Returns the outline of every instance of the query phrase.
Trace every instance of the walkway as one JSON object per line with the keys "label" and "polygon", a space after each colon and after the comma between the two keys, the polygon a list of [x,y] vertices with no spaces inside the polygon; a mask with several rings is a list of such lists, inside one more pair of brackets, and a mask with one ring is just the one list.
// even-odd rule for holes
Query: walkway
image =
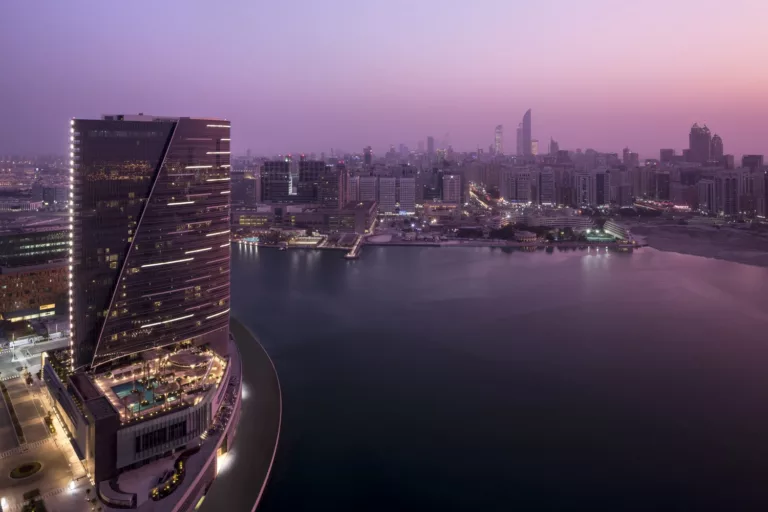
{"label": "walkway", "polygon": [[244,512],[255,510],[266,486],[278,444],[282,412],[282,400],[278,376],[270,358],[255,336],[241,323],[233,318],[229,327],[241,353],[244,381],[244,395],[240,420],[234,445],[228,456],[232,458],[227,467],[216,479],[202,505],[201,512],[215,512],[221,510]]}

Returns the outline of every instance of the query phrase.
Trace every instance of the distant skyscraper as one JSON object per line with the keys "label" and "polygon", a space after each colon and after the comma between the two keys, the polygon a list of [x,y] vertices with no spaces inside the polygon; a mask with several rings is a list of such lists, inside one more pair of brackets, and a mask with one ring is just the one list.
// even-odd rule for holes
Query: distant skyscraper
{"label": "distant skyscraper", "polygon": [[397,178],[393,177],[380,177],[378,185],[378,208],[380,213],[395,213],[396,203]]}
{"label": "distant skyscraper", "polygon": [[[230,122],[212,119],[164,118],[141,116],[106,116],[101,120],[72,120],[73,175],[72,244],[70,296],[71,303],[73,364],[77,368],[91,368],[123,357],[186,340],[227,345],[229,332],[230,204]],[[172,293],[190,289],[196,292]]]}
{"label": "distant skyscraper", "polygon": [[427,154],[431,162],[434,158],[435,152],[434,137],[428,135],[427,140]]}
{"label": "distant skyscraper", "polygon": [[532,147],[531,143],[532,139],[532,114],[531,109],[528,109],[525,114],[523,118],[522,125],[522,136],[523,156],[530,156],[532,153]]}
{"label": "distant skyscraper", "polygon": [[747,168],[753,170],[763,167],[764,163],[764,155],[742,155],[742,167]]}
{"label": "distant skyscraper", "polygon": [[372,150],[371,146],[368,146],[364,148],[364,164],[368,166],[372,165],[372,159],[373,157]]}
{"label": "distant skyscraper", "polygon": [[376,201],[378,198],[377,190],[378,178],[375,176],[361,176],[359,179],[359,201]]}
{"label": "distant skyscraper", "polygon": [[711,138],[710,160],[721,162],[724,156],[724,147],[722,138],[716,134]]}
{"label": "distant skyscraper", "polygon": [[503,155],[504,151],[503,150],[503,125],[499,125],[495,127],[494,148],[494,153],[498,155]]}
{"label": "distant skyscraper", "polygon": [[623,165],[627,166],[629,165],[629,161],[631,150],[627,147],[626,146],[623,150],[622,155],[622,161]]}
{"label": "distant skyscraper", "polygon": [[339,163],[334,167],[328,166],[325,171],[320,180],[319,192],[321,205],[326,208],[339,209],[343,208],[347,201],[348,179],[348,173],[343,163]]}
{"label": "distant skyscraper", "polygon": [[711,133],[707,126],[700,127],[698,124],[694,124],[690,130],[689,139],[689,162],[705,163],[710,160],[711,146]]}
{"label": "distant skyscraper", "polygon": [[516,156],[523,156],[525,153],[523,143],[522,123],[520,123],[516,131]]}
{"label": "distant skyscraper", "polygon": [[400,212],[415,213],[416,189],[416,178],[410,177],[399,178],[399,204]]}
{"label": "distant skyscraper", "polygon": [[559,144],[552,137],[550,140],[549,154],[552,155],[557,155],[559,151]]}
{"label": "distant skyscraper", "polygon": [[442,201],[448,203],[460,203],[461,199],[461,175],[443,175]]}
{"label": "distant skyscraper", "polygon": [[538,154],[538,140],[536,139],[532,139],[531,142],[531,155],[533,156],[537,156]]}
{"label": "distant skyscraper", "polygon": [[291,201],[292,197],[290,193],[291,189],[290,162],[285,159],[284,160],[264,162],[261,173],[262,186],[261,187],[262,194],[261,201],[266,202],[283,203]]}
{"label": "distant skyscraper", "polygon": [[676,153],[674,149],[660,149],[660,163],[672,163],[675,159]]}

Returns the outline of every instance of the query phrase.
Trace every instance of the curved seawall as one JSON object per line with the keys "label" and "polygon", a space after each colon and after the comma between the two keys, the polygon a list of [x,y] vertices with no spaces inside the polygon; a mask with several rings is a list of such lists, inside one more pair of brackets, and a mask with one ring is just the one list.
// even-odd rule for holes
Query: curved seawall
{"label": "curved seawall", "polygon": [[241,415],[236,438],[227,460],[213,484],[200,508],[201,512],[214,512],[222,510],[237,512],[248,512],[256,509],[267,484],[278,445],[282,413],[282,400],[279,380],[274,365],[266,352],[255,336],[238,319],[232,318],[230,328],[241,355],[243,375],[243,398]]}

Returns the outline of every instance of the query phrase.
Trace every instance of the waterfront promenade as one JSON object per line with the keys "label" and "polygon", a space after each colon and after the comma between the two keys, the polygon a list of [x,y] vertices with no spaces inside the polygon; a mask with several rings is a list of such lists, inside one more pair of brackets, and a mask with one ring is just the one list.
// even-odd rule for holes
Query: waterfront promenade
{"label": "waterfront promenade", "polygon": [[200,508],[201,512],[215,512],[223,510],[238,512],[248,512],[256,509],[267,484],[279,441],[282,412],[282,397],[277,373],[267,353],[250,330],[233,317],[229,327],[241,354],[243,375],[243,400],[240,420],[234,444],[221,467],[220,472]]}

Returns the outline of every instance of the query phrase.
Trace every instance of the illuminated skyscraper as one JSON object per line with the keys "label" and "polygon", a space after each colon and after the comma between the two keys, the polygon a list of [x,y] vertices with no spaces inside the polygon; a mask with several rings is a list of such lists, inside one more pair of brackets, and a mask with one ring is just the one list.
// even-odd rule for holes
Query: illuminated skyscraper
{"label": "illuminated skyscraper", "polygon": [[229,330],[230,218],[230,122],[210,119],[168,118],[141,116],[106,116],[101,120],[72,120],[72,243],[70,295],[71,299],[73,364],[77,368],[94,367],[122,357],[187,340],[227,347]]}
{"label": "illuminated skyscraper", "polygon": [[532,114],[531,109],[528,109],[525,114],[523,118],[522,125],[522,144],[523,156],[530,156],[532,153]]}
{"label": "illuminated skyscraper", "polygon": [[504,151],[503,150],[503,125],[498,125],[495,129],[494,147],[494,151],[496,155],[503,155]]}
{"label": "illuminated skyscraper", "polygon": [[533,156],[537,156],[538,154],[538,140],[536,139],[532,139],[531,142],[531,155]]}

